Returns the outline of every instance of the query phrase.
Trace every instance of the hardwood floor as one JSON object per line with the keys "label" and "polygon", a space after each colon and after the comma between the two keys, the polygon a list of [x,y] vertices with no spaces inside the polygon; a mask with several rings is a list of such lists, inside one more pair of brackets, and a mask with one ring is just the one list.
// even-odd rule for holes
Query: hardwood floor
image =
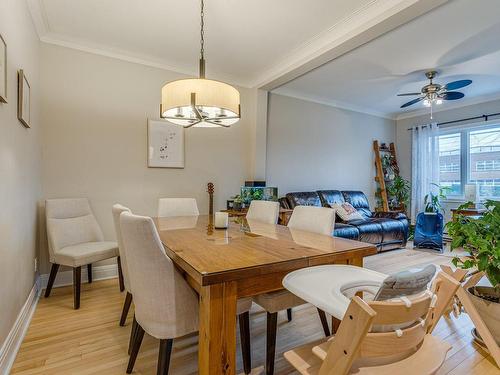
{"label": "hardwood floor", "polygon": [[[41,298],[31,324],[12,369],[12,374],[124,374],[128,360],[127,349],[133,312],[132,308],[124,328],[120,327],[119,322],[125,294],[118,291],[118,279],[82,284],[81,310],[73,310],[72,287],[54,288],[49,299]],[[478,374],[485,375],[500,374],[491,357],[472,341],[470,332],[472,325],[467,315],[463,314],[457,319],[442,319],[435,330],[435,335],[445,339],[453,345],[444,365],[439,371],[440,375]],[[309,305],[294,309],[292,322],[287,321],[286,311],[279,313],[275,375],[294,373],[282,356],[283,352],[298,345],[323,337],[323,331],[315,308]],[[365,267],[387,273],[428,264],[448,264],[452,258],[429,252],[406,250],[397,250],[366,258]],[[174,341],[170,374],[179,375],[197,374],[197,334]],[[265,358],[266,313],[254,306],[251,314],[252,374],[261,374]],[[158,341],[146,335],[135,366],[134,374],[155,374],[158,351]],[[238,372],[242,372],[238,338]]]}

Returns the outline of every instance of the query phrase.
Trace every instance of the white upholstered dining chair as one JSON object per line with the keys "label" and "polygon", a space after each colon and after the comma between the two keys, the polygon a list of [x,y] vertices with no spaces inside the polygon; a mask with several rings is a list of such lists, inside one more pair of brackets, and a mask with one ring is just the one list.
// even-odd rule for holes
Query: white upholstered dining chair
{"label": "white upholstered dining chair", "polygon": [[290,228],[331,236],[334,228],[335,212],[333,209],[325,207],[307,206],[296,206],[293,211],[287,226]]}
{"label": "white upholstered dining chair", "polygon": [[250,220],[255,220],[263,222],[270,224],[277,224],[279,215],[279,202],[269,201],[254,200],[250,202],[250,206],[246,215],[246,218]]}
{"label": "white upholstered dining chair", "polygon": [[87,265],[88,275],[88,282],[92,283],[92,263],[118,256],[118,267],[120,283],[120,289],[123,290],[123,280],[117,243],[113,241],[104,241],[103,233],[93,214],[87,198],[69,199],[46,199],[45,209],[50,261],[52,265],[47,287],[45,293],[45,297],[49,297],[60,265],[72,267],[73,271],[73,282],[74,308],[79,309],[80,303],[81,267]]}
{"label": "white upholstered dining chair", "polygon": [[[256,296],[253,300],[267,312],[266,362],[265,370],[267,375],[274,375],[274,367],[277,327],[277,316],[279,311],[287,310],[288,320],[291,320],[291,308],[307,303],[300,298],[286,290],[281,290],[274,292],[266,293]],[[296,206],[293,211],[290,219],[288,223],[288,228],[332,236],[335,216],[335,211],[330,208],[307,206]],[[317,309],[322,324],[325,335],[328,336],[330,332],[325,312],[319,309]]]}
{"label": "white upholstered dining chair", "polygon": [[133,297],[132,291],[130,285],[127,261],[122,239],[120,225],[120,216],[122,212],[131,212],[129,208],[119,204],[115,204],[112,208],[112,213],[115,230],[118,246],[120,256],[120,260],[123,277],[124,286],[126,294],[119,325],[124,327],[127,317]]}
{"label": "white upholstered dining chair", "polygon": [[[135,308],[134,324],[132,328],[130,357],[127,369],[127,374],[132,372],[142,341],[145,332],[160,340],[157,374],[167,374],[174,339],[188,334],[198,330],[198,320],[199,312],[198,297],[195,291],[191,288],[165,252],[164,248],[152,219],[148,217],[138,216],[125,211],[120,216],[120,228],[127,261],[130,284],[132,289]],[[239,319],[244,370],[247,375],[251,371],[250,352],[249,313],[252,302],[250,298],[238,299],[237,312]]]}
{"label": "white upholstered dining chair", "polygon": [[196,200],[193,198],[160,198],[158,206],[158,217],[186,216],[198,216],[199,212]]}

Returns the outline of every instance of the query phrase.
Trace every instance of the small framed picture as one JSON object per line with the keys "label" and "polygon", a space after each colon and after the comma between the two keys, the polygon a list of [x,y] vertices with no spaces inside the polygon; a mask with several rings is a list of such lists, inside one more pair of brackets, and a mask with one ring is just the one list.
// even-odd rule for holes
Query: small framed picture
{"label": "small framed picture", "polygon": [[21,68],[18,73],[18,119],[25,127],[30,128],[30,86],[26,76]]}
{"label": "small framed picture", "polygon": [[7,46],[5,41],[0,34],[0,103],[7,103]]}
{"label": "small framed picture", "polygon": [[173,124],[163,120],[148,120],[148,167],[153,168],[184,168],[184,129],[182,126]]}

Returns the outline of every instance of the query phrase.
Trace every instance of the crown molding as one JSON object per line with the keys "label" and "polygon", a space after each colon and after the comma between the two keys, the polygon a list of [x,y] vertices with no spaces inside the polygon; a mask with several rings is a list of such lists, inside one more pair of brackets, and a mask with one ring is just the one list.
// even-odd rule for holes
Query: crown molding
{"label": "crown molding", "polygon": [[451,0],[374,0],[334,25],[327,30],[318,34],[304,43],[260,75],[259,79],[254,81],[253,86],[270,91],[324,64],[329,62],[354,49],[446,3]]}
{"label": "crown molding", "polygon": [[[500,91],[499,93],[477,96],[472,98],[463,100],[459,102],[446,102],[446,107],[439,107],[439,109],[433,109],[433,114],[465,107],[480,104],[489,102],[497,100],[500,100]],[[425,107],[413,111],[395,115],[394,117],[396,121],[405,120],[403,119],[413,118],[425,115],[429,115],[429,108]]]}
{"label": "crown molding", "polygon": [[270,93],[275,94],[293,98],[306,101],[328,106],[339,109],[346,110],[359,113],[381,118],[395,121],[397,119],[389,114],[378,111],[360,106],[345,102],[341,101],[333,100],[329,100],[324,98],[313,96],[304,95],[296,92],[279,89]]}
{"label": "crown molding", "polygon": [[[214,78],[246,88],[261,88],[267,90],[271,90],[288,81],[351,50],[416,17],[450,0],[371,0],[370,2],[330,27],[329,29],[314,36],[265,70],[257,73],[253,80],[219,74],[214,74]],[[52,32],[44,6],[43,0],[28,0],[29,9],[39,38],[42,42],[95,54],[191,76],[198,76],[196,71],[148,56],[139,56],[129,51],[117,51],[103,45],[91,45],[85,42]]]}
{"label": "crown molding", "polygon": [[[188,76],[193,77],[198,77],[198,71],[194,69],[189,69],[149,56],[139,56],[130,51],[118,50],[114,50],[108,46],[93,44],[80,40],[56,33],[51,31],[44,5],[42,0],[28,0],[28,7],[40,41],[44,43],[63,47],[102,56],[150,67],[166,70]],[[235,77],[214,73],[211,78],[234,84],[241,87],[250,88],[250,82]]]}

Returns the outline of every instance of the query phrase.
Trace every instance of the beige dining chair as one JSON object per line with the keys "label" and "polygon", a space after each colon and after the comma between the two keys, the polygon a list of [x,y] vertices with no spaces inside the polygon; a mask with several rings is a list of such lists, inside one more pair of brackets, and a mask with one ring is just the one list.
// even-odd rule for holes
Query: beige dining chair
{"label": "beige dining chair", "polygon": [[253,200],[250,204],[248,211],[245,217],[250,220],[255,220],[270,224],[277,224],[279,215],[279,202],[269,201]]}
{"label": "beige dining chair", "polygon": [[196,200],[193,198],[160,198],[158,206],[158,217],[186,216],[198,216],[199,212]]}
{"label": "beige dining chair", "polygon": [[[132,372],[142,341],[145,332],[160,340],[160,346],[157,370],[158,375],[168,373],[171,353],[174,339],[198,331],[199,299],[195,291],[191,288],[165,252],[164,248],[152,219],[148,217],[138,216],[125,211],[120,216],[120,228],[127,261],[130,283],[132,289],[135,308],[134,322],[131,334],[131,346],[130,357],[127,369],[127,374]],[[251,370],[250,353],[249,312],[252,302],[250,298],[239,299],[237,305],[237,312],[239,319],[243,362],[245,374],[249,374]]]}
{"label": "beige dining chair", "polygon": [[120,256],[121,270],[122,268],[124,286],[126,293],[126,295],[119,324],[120,326],[124,326],[127,318],[128,314],[133,298],[132,290],[131,290],[128,271],[128,267],[121,234],[120,223],[120,216],[122,212],[131,212],[129,208],[119,204],[112,205],[112,213],[116,236]]}
{"label": "beige dining chair", "polygon": [[[252,299],[267,312],[266,362],[265,370],[267,375],[274,375],[274,368],[277,328],[277,316],[279,311],[287,310],[287,316],[289,321],[291,318],[291,309],[306,303],[305,301],[286,290],[281,290],[256,296]],[[288,223],[288,227],[298,230],[306,231],[324,235],[331,236],[333,232],[335,215],[335,211],[331,208],[307,206],[296,206],[293,211],[290,219]],[[329,336],[329,328],[325,312],[319,309],[317,309],[325,335]]]}
{"label": "beige dining chair", "polygon": [[81,267],[87,265],[88,277],[88,282],[92,283],[92,263],[115,257],[117,258],[120,287],[123,291],[123,279],[117,243],[113,241],[104,241],[103,233],[93,214],[87,198],[71,198],[69,199],[48,199],[45,203],[45,208],[49,255],[52,265],[46,290],[45,297],[49,297],[60,265],[72,267],[73,271],[73,282],[74,308],[79,309],[80,303]]}

